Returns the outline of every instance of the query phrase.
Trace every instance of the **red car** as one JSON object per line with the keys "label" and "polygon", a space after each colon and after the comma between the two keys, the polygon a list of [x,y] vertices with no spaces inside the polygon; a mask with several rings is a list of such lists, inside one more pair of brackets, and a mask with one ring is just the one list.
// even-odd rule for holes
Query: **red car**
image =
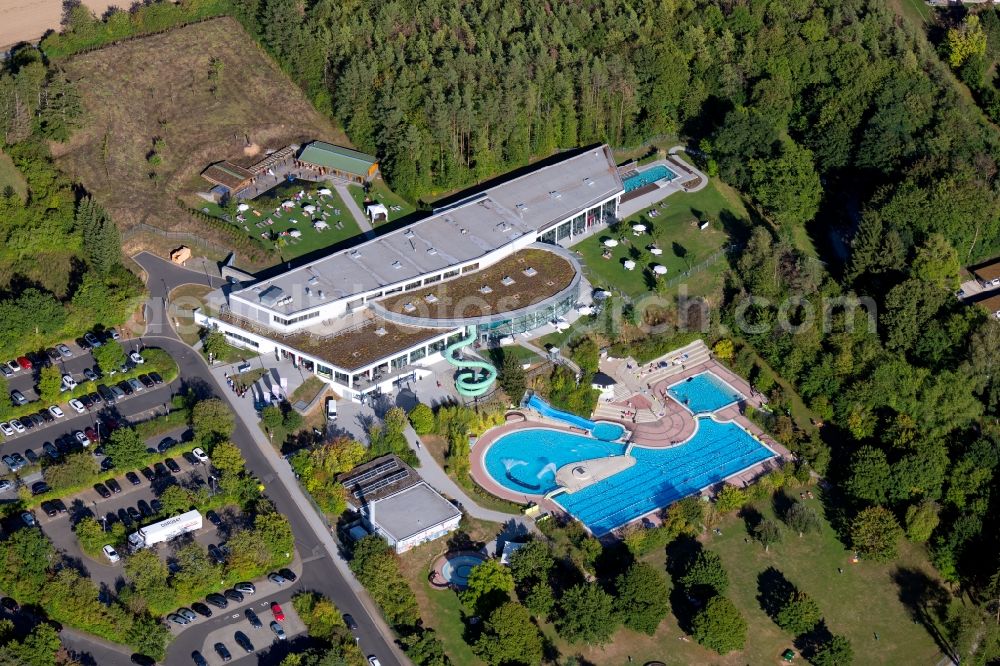
{"label": "red car", "polygon": [[98,440],[98,436],[96,432],[93,427],[85,427],[84,433],[89,441],[92,443],[96,443]]}
{"label": "red car", "polygon": [[285,616],[281,607],[277,602],[271,602],[271,610],[276,621],[285,621]]}
{"label": "red car", "polygon": [[17,362],[20,367],[25,370],[29,370],[33,367],[32,363],[26,356],[22,356],[17,358]]}

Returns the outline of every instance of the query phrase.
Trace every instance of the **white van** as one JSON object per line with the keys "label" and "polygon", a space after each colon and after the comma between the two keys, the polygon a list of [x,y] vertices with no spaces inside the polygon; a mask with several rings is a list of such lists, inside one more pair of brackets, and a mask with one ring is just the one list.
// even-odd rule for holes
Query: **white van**
{"label": "white van", "polygon": [[330,422],[337,420],[337,406],[336,399],[332,397],[327,397],[326,407],[327,421]]}

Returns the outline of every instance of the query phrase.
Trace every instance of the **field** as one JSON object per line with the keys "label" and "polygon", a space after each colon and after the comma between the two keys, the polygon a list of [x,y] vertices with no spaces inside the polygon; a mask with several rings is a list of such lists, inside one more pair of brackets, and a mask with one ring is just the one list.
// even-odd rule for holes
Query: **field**
{"label": "field", "polygon": [[[666,279],[670,280],[695,267],[720,251],[729,241],[732,233],[741,229],[748,215],[737,194],[714,180],[704,189],[693,194],[677,193],[664,200],[656,217],[650,217],[648,209],[625,219],[623,241],[610,251],[610,258],[604,259],[603,240],[613,236],[611,232],[600,233],[584,240],[572,248],[581,254],[590,280],[597,286],[612,286],[635,298],[653,290],[652,274],[646,269],[654,263],[667,267]],[[722,259],[685,282],[690,295],[709,295],[719,283],[715,279],[727,265]],[[639,235],[633,235],[632,226],[640,223],[646,225],[647,231]],[[664,253],[655,257],[646,248],[654,242]],[[633,271],[626,271],[622,263],[629,258],[638,264]],[[699,222],[709,221],[708,229],[699,230]]]}
{"label": "field", "polygon": [[[248,234],[265,240],[276,248],[283,260],[291,259],[335,244],[360,234],[361,230],[335,190],[329,195],[320,196],[315,192],[323,186],[310,182],[300,181],[280,186],[249,202],[250,209],[241,214],[245,220],[237,222]],[[200,207],[202,211],[221,219],[226,212],[216,204],[203,201]],[[329,227],[321,230],[314,228],[312,220],[321,216]],[[294,204],[290,209],[277,210],[282,202],[293,199]],[[318,209],[313,216],[307,213],[302,208],[307,205],[313,205]],[[294,200],[294,195],[302,191],[307,194],[300,200]],[[289,234],[296,229],[302,235],[296,238]]]}
{"label": "field", "polygon": [[246,154],[317,138],[348,146],[345,135],[313,108],[300,91],[255,44],[236,21],[223,17],[78,55],[62,64],[70,78],[78,83],[86,110],[85,125],[68,143],[52,147],[59,165],[98,197],[123,229],[143,221],[160,228],[190,231],[218,241],[176,203],[179,196],[191,207],[200,208],[203,202],[190,194],[209,187],[198,175],[210,162],[242,158]]}
{"label": "field", "polygon": [[[383,179],[379,178],[371,182],[369,189],[368,199],[384,204],[389,210],[388,220],[380,223],[393,222],[415,212],[416,208],[412,204],[390,190]],[[356,185],[349,185],[349,191],[361,210],[364,211],[364,205],[366,197],[363,187]]]}
{"label": "field", "polygon": [[[762,609],[758,596],[770,578],[760,575],[772,567],[816,600],[832,633],[844,635],[851,641],[858,664],[934,664],[941,655],[929,633],[918,623],[906,601],[939,584],[921,548],[903,543],[900,556],[893,564],[850,563],[850,553],[837,539],[828,522],[822,521],[822,531],[801,538],[784,529],[783,540],[765,552],[759,544],[747,541],[743,519],[731,514],[719,524],[721,534],[702,537],[704,547],[720,553],[731,580],[728,594],[749,624],[746,649],[719,657],[685,636],[672,613],[663,621],[654,637],[621,628],[604,648],[569,644],[558,636],[550,622],[540,625],[558,655],[579,657],[586,664],[642,664],[655,659],[670,665],[703,664],[737,665],[748,664],[780,664],[783,650],[795,647],[792,637],[784,633]],[[436,557],[445,551],[445,543],[433,542],[403,555],[403,569],[417,597],[426,626],[435,628],[454,664],[483,664],[463,641],[462,607],[453,591],[434,591],[427,583],[427,575]],[[485,531],[489,523],[475,525],[471,537],[476,540],[489,538]],[[646,559],[663,571],[667,561],[662,551]],[[768,517],[775,517],[768,501],[755,508]],[[805,501],[822,514],[819,498]],[[799,655],[794,663],[804,663]]]}
{"label": "field", "polygon": [[3,192],[7,187],[11,187],[23,201],[27,193],[27,185],[22,175],[17,169],[8,155],[0,150],[0,192]]}

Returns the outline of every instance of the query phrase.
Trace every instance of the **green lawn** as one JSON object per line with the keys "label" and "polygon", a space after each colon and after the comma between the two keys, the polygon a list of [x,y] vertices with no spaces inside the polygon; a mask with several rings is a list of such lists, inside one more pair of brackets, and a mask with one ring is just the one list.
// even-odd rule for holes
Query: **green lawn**
{"label": "green lawn", "polygon": [[3,192],[8,186],[13,188],[16,193],[22,200],[26,197],[27,191],[27,185],[22,175],[17,169],[8,155],[0,150],[0,192]]}
{"label": "green lawn", "polygon": [[[572,248],[581,254],[589,277],[594,285],[615,287],[635,298],[652,290],[649,268],[652,264],[660,264],[668,269],[668,280],[699,264],[722,248],[729,240],[729,226],[742,224],[748,216],[736,193],[713,181],[703,190],[692,194],[677,193],[663,201],[658,217],[650,217],[648,209],[630,217],[622,222],[626,232],[622,243],[612,250],[610,258],[603,258],[603,241],[616,235],[608,231],[588,238]],[[639,223],[646,225],[648,231],[637,236],[631,231],[632,225]],[[654,256],[646,248],[654,242],[663,252],[662,256]],[[627,258],[636,261],[637,268],[627,272],[622,265]],[[700,285],[713,280],[693,279],[688,281],[691,286]],[[703,231],[698,228],[701,221],[709,221],[710,227]]]}
{"label": "green lawn", "polygon": [[[399,219],[416,211],[416,207],[392,191],[380,177],[370,183],[368,198],[384,204],[389,210],[389,222]],[[366,196],[363,188],[358,185],[349,185],[348,189],[361,210],[364,211]],[[396,206],[399,210],[393,210]]]}
{"label": "green lawn", "polygon": [[496,349],[491,349],[489,355],[491,362],[498,363],[508,355],[513,356],[520,360],[522,364],[530,363],[533,364],[541,360],[537,353],[521,345],[513,345],[509,346],[503,346]]}
{"label": "green lawn", "polygon": [[[281,186],[249,202],[250,209],[242,213],[245,220],[237,223],[249,234],[258,237],[265,234],[272,238],[283,259],[288,260],[329,246],[360,234],[361,230],[335,190],[329,195],[321,198],[315,192],[326,185],[300,182]],[[291,209],[276,211],[282,202],[290,199],[301,190],[306,190],[306,196]],[[226,211],[214,203],[203,203],[200,209],[210,215],[222,218]],[[319,219],[324,212],[329,229],[321,230],[314,229],[312,219]],[[318,209],[312,216],[301,209],[306,205],[316,205]],[[301,233],[301,237],[294,238],[287,234],[295,228]]]}

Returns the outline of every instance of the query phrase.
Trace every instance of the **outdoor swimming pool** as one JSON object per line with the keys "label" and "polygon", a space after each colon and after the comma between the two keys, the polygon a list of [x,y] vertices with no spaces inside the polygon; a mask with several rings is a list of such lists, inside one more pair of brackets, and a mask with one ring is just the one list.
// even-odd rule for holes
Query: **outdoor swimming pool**
{"label": "outdoor swimming pool", "polygon": [[536,410],[543,416],[564,422],[587,431],[595,438],[606,441],[614,441],[620,439],[625,433],[625,428],[619,424],[608,422],[595,422],[572,413],[554,408],[536,394],[532,394],[527,401],[526,406]]}
{"label": "outdoor swimming pool", "polygon": [[[575,492],[556,495],[554,500],[589,527],[595,534],[600,535],[651,511],[668,505],[773,456],[772,452],[739,426],[731,423],[719,423],[709,418],[699,418],[697,430],[688,442],[668,449],[653,449],[636,446],[631,451],[637,462],[632,467]],[[534,494],[543,494],[555,489],[555,471],[563,465],[588,459],[625,454],[625,444],[600,441],[581,435],[542,428],[516,430],[498,439],[486,453],[484,462],[487,471],[497,483],[515,492]]]}
{"label": "outdoor swimming pool", "polygon": [[675,173],[665,166],[661,165],[657,165],[623,180],[624,191],[627,193],[647,185],[663,179],[670,181],[678,177]]}
{"label": "outdoor swimming pool", "polygon": [[740,400],[745,399],[743,395],[723,380],[711,372],[704,372],[693,376],[668,388],[669,395],[696,414],[708,413],[713,412]]}

